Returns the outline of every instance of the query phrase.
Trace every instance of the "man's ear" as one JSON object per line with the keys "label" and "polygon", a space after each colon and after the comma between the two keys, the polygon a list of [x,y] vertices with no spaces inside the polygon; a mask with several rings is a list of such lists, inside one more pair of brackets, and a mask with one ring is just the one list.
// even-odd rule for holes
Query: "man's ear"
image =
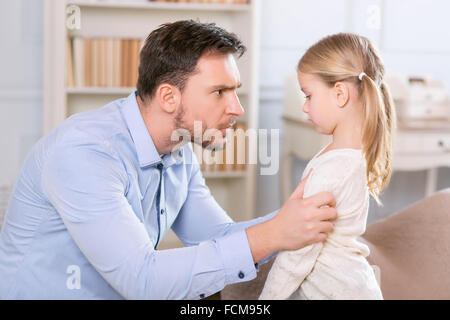
{"label": "man's ear", "polygon": [[336,82],[334,86],[334,94],[336,101],[337,106],[341,108],[345,107],[350,97],[350,95],[349,88],[347,84],[343,82]]}
{"label": "man's ear", "polygon": [[160,105],[163,110],[168,113],[173,113],[177,108],[181,100],[181,94],[180,90],[176,87],[172,85],[165,83],[163,83],[158,87],[157,92],[157,96]]}

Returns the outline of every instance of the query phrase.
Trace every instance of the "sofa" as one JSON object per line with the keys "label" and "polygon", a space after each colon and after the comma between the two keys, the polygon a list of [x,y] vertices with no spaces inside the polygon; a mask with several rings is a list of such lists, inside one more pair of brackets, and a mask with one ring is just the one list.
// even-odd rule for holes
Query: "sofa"
{"label": "sofa", "polygon": [[[379,274],[379,280],[384,299],[389,300],[411,300],[424,299],[445,300],[450,299],[450,279],[448,275],[450,268],[450,188],[440,191],[382,220],[368,225],[360,240],[368,245],[370,249],[370,254],[367,258],[369,262]],[[254,300],[258,298],[273,261],[260,266],[257,277],[252,281],[235,284],[228,286],[221,291],[220,296],[221,300]]]}

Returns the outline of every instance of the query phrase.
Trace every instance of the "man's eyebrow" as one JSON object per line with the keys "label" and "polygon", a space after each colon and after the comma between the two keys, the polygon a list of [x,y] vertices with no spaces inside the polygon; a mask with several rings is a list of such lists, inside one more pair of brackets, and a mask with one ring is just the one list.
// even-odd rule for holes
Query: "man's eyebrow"
{"label": "man's eyebrow", "polygon": [[212,91],[221,90],[236,90],[236,89],[241,87],[242,85],[242,83],[240,83],[236,86],[228,86],[223,84],[212,86],[211,89]]}

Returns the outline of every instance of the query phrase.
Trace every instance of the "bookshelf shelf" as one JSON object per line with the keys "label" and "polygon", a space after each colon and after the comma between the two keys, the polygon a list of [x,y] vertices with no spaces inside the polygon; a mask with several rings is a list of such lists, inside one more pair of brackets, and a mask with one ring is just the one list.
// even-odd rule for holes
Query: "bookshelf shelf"
{"label": "bookshelf shelf", "polygon": [[66,93],[72,95],[80,94],[83,95],[125,95],[129,94],[135,90],[135,88],[131,87],[77,87],[68,87],[70,88],[66,88]]}
{"label": "bookshelf shelf", "polygon": [[[115,95],[125,95],[129,94],[136,89],[133,87],[67,87],[65,90],[67,95],[110,95],[108,94]],[[238,90],[237,92],[239,96],[244,96],[248,94],[246,90]]]}
{"label": "bookshelf shelf", "polygon": [[155,10],[171,10],[178,11],[176,10],[191,11],[217,11],[232,12],[236,11],[241,12],[251,10],[251,4],[211,3],[176,3],[144,1],[70,1],[67,3],[72,4],[82,7],[99,8],[122,9],[132,9]]}
{"label": "bookshelf shelf", "polygon": [[[116,99],[127,96],[136,89],[129,84],[135,83],[136,73],[130,76],[132,80],[119,82],[117,75],[136,71],[134,67],[137,63],[138,50],[128,52],[127,56],[133,58],[133,64],[125,64],[122,58],[115,60],[119,56],[113,53],[113,73],[110,68],[111,56],[104,52],[119,52],[108,49],[110,39],[120,41],[120,48],[124,48],[124,41],[141,41],[153,30],[162,24],[179,20],[190,19],[206,22],[214,22],[219,26],[237,34],[246,46],[247,51],[237,62],[241,77],[242,87],[236,91],[246,113],[236,121],[247,129],[258,129],[258,108],[259,96],[258,85],[260,9],[260,0],[252,0],[247,4],[185,2],[181,3],[137,0],[44,0],[44,93],[43,132],[47,133],[73,114],[98,108]],[[202,171],[207,185],[215,199],[235,222],[254,218],[256,165],[251,164],[239,171],[235,168],[224,170],[215,166]],[[70,14],[66,8],[73,4],[80,7],[81,25],[79,29],[69,30],[66,25]],[[166,248],[179,246],[180,242],[174,237],[168,237],[161,244]],[[97,81],[99,61],[101,66],[101,81]],[[118,60],[122,70],[116,73]],[[84,70],[85,81],[78,81],[83,78],[81,70]],[[92,53],[101,51],[102,55]],[[256,153],[255,149],[246,151]],[[76,58],[84,56],[85,60]],[[84,45],[79,45],[83,39]],[[78,46],[73,46],[77,40]],[[121,51],[121,58],[125,51]]]}
{"label": "bookshelf shelf", "polygon": [[220,171],[216,172],[212,171],[204,171],[202,172],[205,179],[210,179],[237,178],[243,178],[247,177],[247,173],[246,169],[241,171],[230,171],[226,172]]}

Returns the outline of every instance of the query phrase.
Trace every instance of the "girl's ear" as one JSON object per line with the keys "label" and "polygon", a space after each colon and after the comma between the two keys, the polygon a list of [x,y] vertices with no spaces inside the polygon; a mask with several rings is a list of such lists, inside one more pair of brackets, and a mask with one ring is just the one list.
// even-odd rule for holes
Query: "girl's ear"
{"label": "girl's ear", "polygon": [[350,94],[348,85],[343,82],[336,82],[334,86],[334,94],[336,101],[337,106],[341,108],[345,107],[346,106],[350,96],[348,95]]}

